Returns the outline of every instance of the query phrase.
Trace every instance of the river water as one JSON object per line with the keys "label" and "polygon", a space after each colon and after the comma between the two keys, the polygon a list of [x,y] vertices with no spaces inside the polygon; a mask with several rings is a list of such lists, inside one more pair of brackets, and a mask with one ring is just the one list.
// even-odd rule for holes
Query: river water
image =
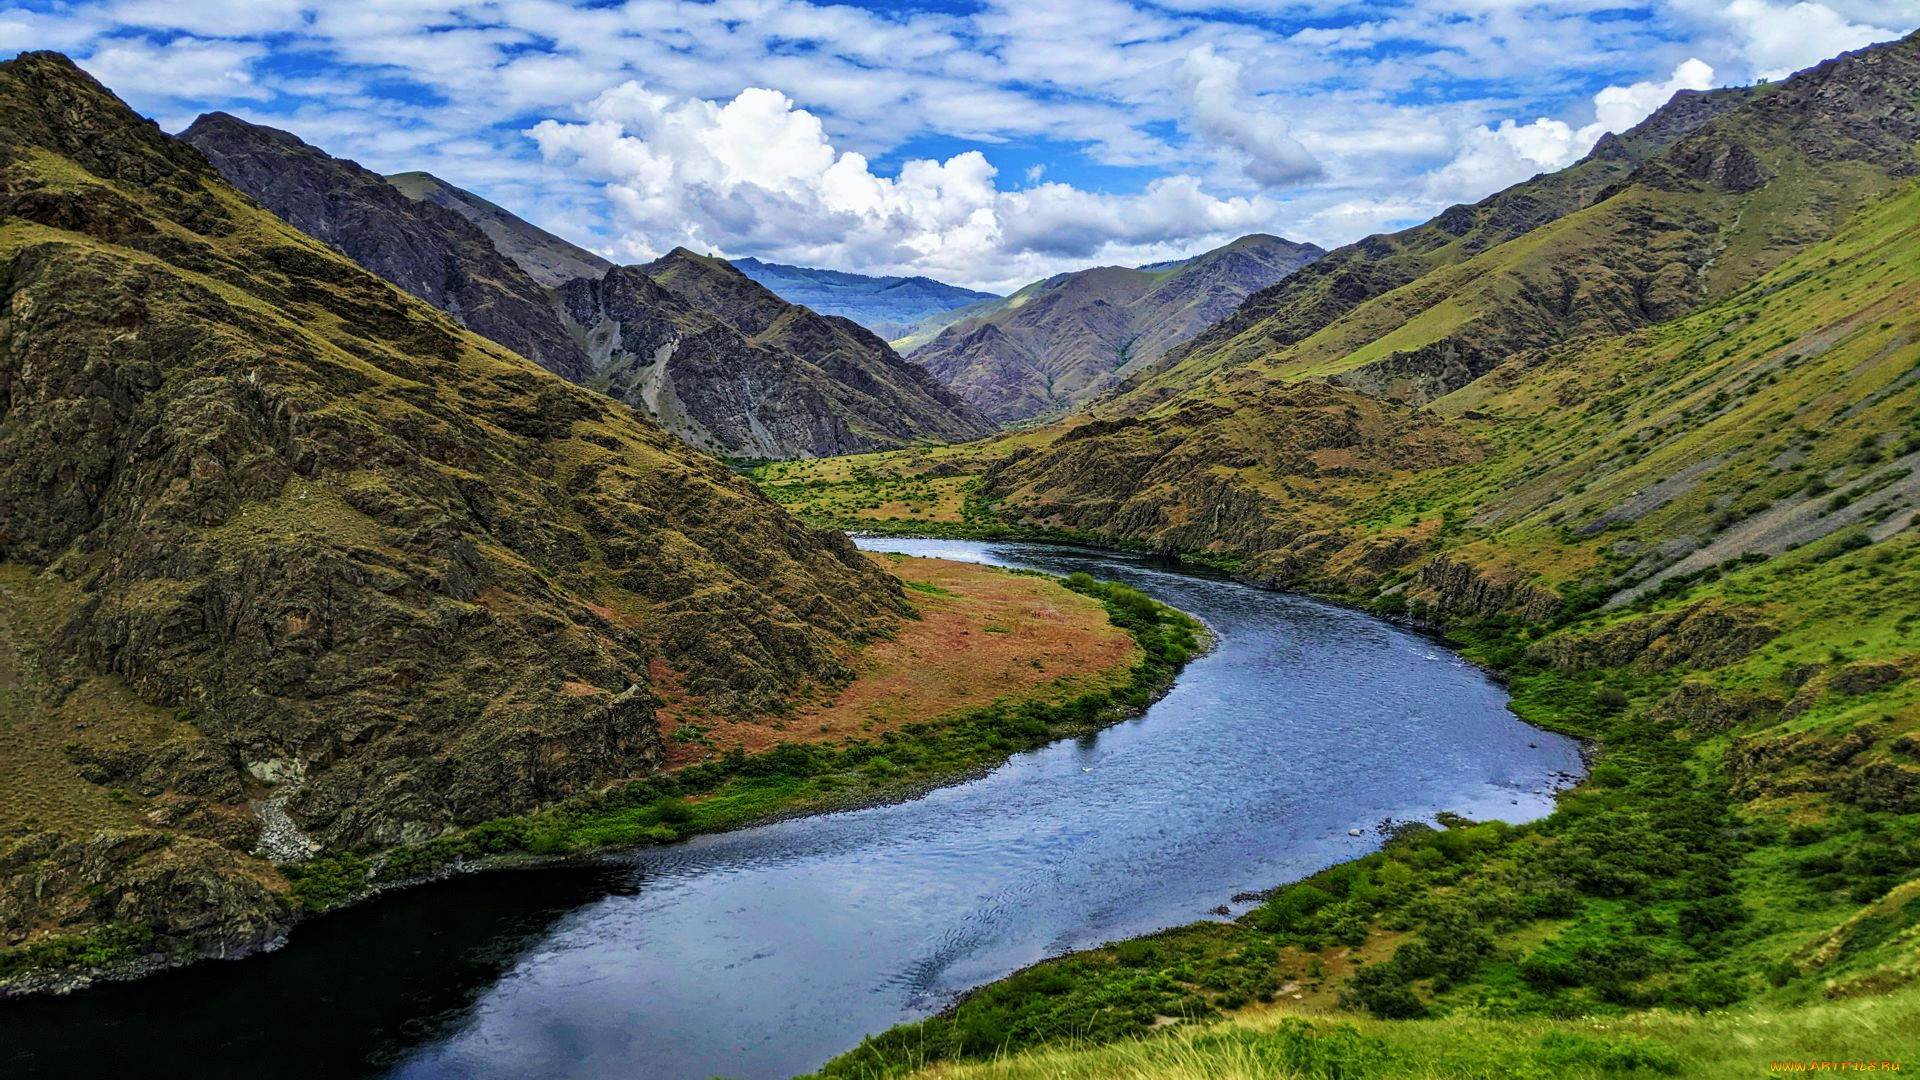
{"label": "river water", "polygon": [[611,858],[603,867],[486,874],[408,891],[300,928],[284,951],[50,1000],[0,1004],[0,1075],[380,1077],[419,1080],[543,1077],[678,1080],[785,1077],[812,1069],[869,1034],[937,1010],[957,993],[1050,955],[1201,919],[1239,892],[1269,887],[1374,849],[1386,821],[1429,820],[1439,811],[1519,822],[1549,812],[1554,788],[1581,769],[1575,742],[1519,723],[1496,683],[1431,640],[1354,611],[1158,565],[1142,557],[1049,545],[870,539],[868,547],[1121,580],[1202,618],[1221,640],[1146,714],[1095,735],[1020,754],[986,776],[904,803],[789,821]]}

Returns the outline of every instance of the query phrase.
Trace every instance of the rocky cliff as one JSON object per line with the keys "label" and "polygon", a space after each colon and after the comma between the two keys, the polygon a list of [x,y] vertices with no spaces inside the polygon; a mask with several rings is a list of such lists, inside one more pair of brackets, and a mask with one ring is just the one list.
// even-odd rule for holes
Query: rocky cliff
{"label": "rocky cliff", "polygon": [[178,136],[199,149],[227,180],[303,232],[337,248],[364,267],[453,316],[464,325],[574,382],[592,375],[592,364],[564,328],[541,284],[500,251],[487,233],[458,213],[434,202],[419,201],[356,162],[332,157],[291,134],[216,112],[200,117]]}
{"label": "rocky cliff", "polygon": [[294,229],[227,184],[193,145],[167,137],[58,55],[35,52],[0,65],[0,478],[0,668],[6,668],[7,791],[0,802],[0,940],[9,945],[106,923],[157,936],[172,949],[217,954],[252,947],[286,925],[273,859],[422,838],[457,824],[520,811],[655,768],[662,757],[654,687],[663,679],[717,711],[778,708],[803,688],[844,680],[855,649],[909,611],[897,587],[839,536],[803,527],[711,459],[690,451],[631,408],[553,376]]}
{"label": "rocky cliff", "polygon": [[1187,260],[1147,268],[1101,267],[1065,274],[1029,285],[1004,300],[975,305],[923,344],[916,345],[909,355],[999,422],[1010,422],[1062,410],[1097,396],[1134,371],[1153,363],[1168,349],[1231,313],[1249,294],[1282,279],[1323,253],[1320,248],[1257,233]]}

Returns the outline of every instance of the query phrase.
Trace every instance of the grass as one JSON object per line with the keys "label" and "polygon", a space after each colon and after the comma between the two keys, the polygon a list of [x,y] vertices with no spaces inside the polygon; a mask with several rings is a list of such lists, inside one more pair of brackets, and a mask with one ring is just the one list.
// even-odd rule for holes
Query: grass
{"label": "grass", "polygon": [[[660,711],[663,734],[669,738],[669,766],[684,765],[737,746],[754,753],[784,742],[823,743],[870,737],[1003,701],[1060,701],[1123,684],[1141,655],[1133,636],[1111,622],[1099,599],[1062,589],[1050,580],[971,563],[878,554],[868,556],[904,582],[919,617],[905,622],[893,637],[866,646],[853,666],[854,678],[842,687],[811,696],[788,710],[745,717],[689,712],[673,704]],[[700,728],[698,740],[676,741],[675,735],[691,724]]]}
{"label": "grass", "polygon": [[1467,1016],[1388,1023],[1364,1018],[1299,1015],[1277,1010],[1206,1025],[1180,1025],[1154,1036],[1095,1046],[1068,1046],[1004,1055],[979,1063],[934,1066],[914,1074],[922,1080],[1433,1080],[1493,1080],[1680,1076],[1705,1080],[1739,1080],[1768,1073],[1773,1062],[1913,1062],[1920,1057],[1920,991],[1907,990],[1885,996],[1816,1004],[1798,1009],[1748,1008],[1702,1014],[1654,1011],[1619,1017],[1573,1020],[1512,1020]]}

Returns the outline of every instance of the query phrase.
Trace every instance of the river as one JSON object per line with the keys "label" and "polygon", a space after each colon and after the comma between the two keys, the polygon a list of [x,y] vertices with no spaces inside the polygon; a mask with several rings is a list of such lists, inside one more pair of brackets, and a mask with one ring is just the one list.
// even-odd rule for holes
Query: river
{"label": "river", "polygon": [[415,889],[301,927],[283,951],[52,999],[0,1004],[0,1076],[371,1077],[418,1080],[543,1077],[684,1080],[785,1077],[814,1068],[869,1034],[937,1010],[957,993],[1053,954],[1206,918],[1235,894],[1285,882],[1376,848],[1386,822],[1429,819],[1442,810],[1518,822],[1549,812],[1555,787],[1581,769],[1577,743],[1518,722],[1498,684],[1430,639],[1353,610],[1161,566],[1143,557],[1041,544],[868,539],[866,547],[1121,580],[1202,618],[1220,639],[1146,714],[1096,734],[1019,754],[989,774],[904,803],[798,819],[611,857],[600,867],[490,873]]}

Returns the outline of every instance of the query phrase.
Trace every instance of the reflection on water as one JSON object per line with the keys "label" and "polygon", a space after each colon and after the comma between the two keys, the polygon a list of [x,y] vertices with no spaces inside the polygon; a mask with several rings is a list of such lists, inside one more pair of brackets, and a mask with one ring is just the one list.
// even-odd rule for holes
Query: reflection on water
{"label": "reflection on water", "polygon": [[935,1010],[958,992],[1051,954],[1195,920],[1236,893],[1274,885],[1371,849],[1385,820],[1429,819],[1440,810],[1519,821],[1547,812],[1556,782],[1579,769],[1575,743],[1519,724],[1485,675],[1427,639],[1354,612],[1106,553],[1035,545],[871,540],[866,546],[1122,579],[1203,618],[1222,638],[1145,717],[1018,756],[991,774],[908,803],[768,825],[617,859],[605,870],[490,875],[413,891],[299,930],[289,951],[59,1001],[0,1007],[0,1071],[32,1076],[176,1054],[199,1075],[654,1078],[779,1077],[810,1069],[871,1033]]}

